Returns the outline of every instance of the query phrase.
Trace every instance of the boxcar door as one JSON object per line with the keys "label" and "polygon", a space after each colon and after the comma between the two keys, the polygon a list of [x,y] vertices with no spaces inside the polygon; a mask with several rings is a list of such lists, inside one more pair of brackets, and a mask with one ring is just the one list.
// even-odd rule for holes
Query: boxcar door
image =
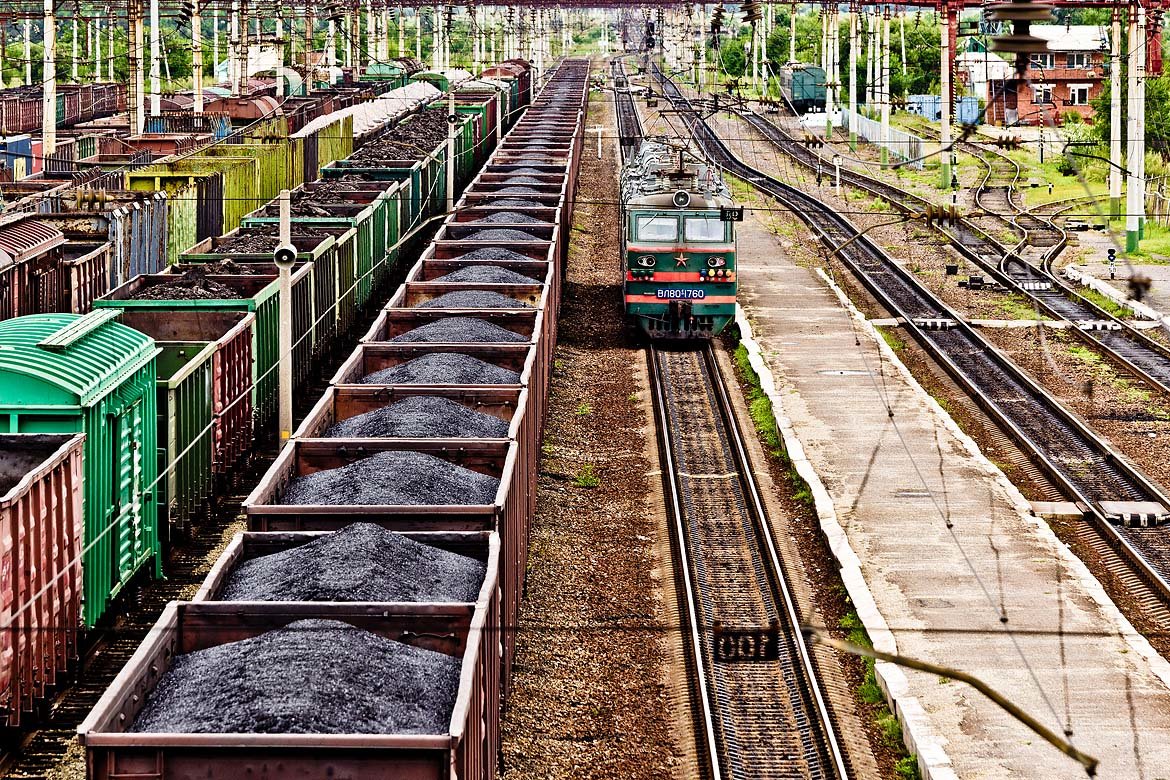
{"label": "boxcar door", "polygon": [[140,432],[145,424],[156,425],[156,420],[144,421],[141,397],[124,408],[114,420],[114,435],[115,493],[117,509],[114,546],[115,566],[119,582],[123,584],[134,572],[138,564],[150,551],[150,543],[144,526],[143,507],[144,495],[149,486],[144,484],[143,457],[155,457],[155,453],[143,453]]}

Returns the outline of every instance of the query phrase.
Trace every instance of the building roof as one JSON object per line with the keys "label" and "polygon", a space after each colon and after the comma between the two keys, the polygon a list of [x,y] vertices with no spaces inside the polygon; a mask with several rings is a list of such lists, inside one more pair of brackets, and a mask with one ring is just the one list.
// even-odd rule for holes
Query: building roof
{"label": "building roof", "polygon": [[1038,25],[1032,24],[1030,28],[1031,34],[1047,41],[1049,51],[1058,52],[1099,51],[1108,43],[1108,36],[1105,27],[1097,25]]}

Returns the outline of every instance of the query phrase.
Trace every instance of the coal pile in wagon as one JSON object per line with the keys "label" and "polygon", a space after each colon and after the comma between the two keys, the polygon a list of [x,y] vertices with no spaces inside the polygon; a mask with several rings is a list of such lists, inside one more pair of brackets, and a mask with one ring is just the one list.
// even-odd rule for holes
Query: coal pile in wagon
{"label": "coal pile in wagon", "polygon": [[312,601],[413,603],[424,602],[475,602],[486,574],[486,565],[481,561],[420,542],[370,523],[356,523],[303,545],[243,562],[233,572],[218,599],[222,601]]}
{"label": "coal pile in wagon", "polygon": [[539,280],[534,278],[500,266],[492,265],[472,265],[457,269],[449,273],[431,280],[432,282],[453,283],[525,284],[540,284]]}
{"label": "coal pile in wagon", "polygon": [[540,179],[530,176],[518,175],[520,176],[510,176],[503,181],[507,183],[515,185],[532,184],[539,184],[543,183]]}
{"label": "coal pile in wagon", "polygon": [[499,308],[509,309],[534,308],[529,304],[494,291],[466,290],[456,290],[426,301],[413,308],[441,308],[464,309]]}
{"label": "coal pile in wagon", "polygon": [[452,259],[463,261],[508,261],[531,262],[532,258],[508,248],[500,247],[482,247]]}
{"label": "coal pile in wagon", "polygon": [[548,205],[535,200],[515,198],[503,198],[493,201],[484,201],[481,205],[485,206],[504,207],[539,207]]}
{"label": "coal pile in wagon", "polygon": [[428,454],[409,451],[386,451],[353,462],[342,467],[314,472],[291,481],[280,501],[284,505],[350,505],[357,506],[412,505],[480,505],[493,503],[500,482],[497,478],[464,468],[448,461]]}
{"label": "coal pile in wagon", "polygon": [[496,212],[482,218],[470,221],[468,224],[550,224],[545,220],[539,219],[530,215],[517,212],[505,211],[501,212]]}
{"label": "coal pile in wagon", "polygon": [[374,372],[363,377],[358,383],[363,384],[404,385],[471,385],[518,384],[520,380],[519,373],[462,353],[444,353],[440,352],[424,355],[409,361]]}
{"label": "coal pile in wagon", "polygon": [[449,398],[433,396],[412,396],[387,406],[346,419],[330,427],[323,435],[328,438],[507,438],[508,424],[502,419],[473,409]]}
{"label": "coal pile in wagon", "polygon": [[467,236],[464,240],[473,241],[514,242],[537,241],[543,240],[525,231],[506,228],[491,228],[477,231]]}
{"label": "coal pile in wagon", "polygon": [[541,194],[539,190],[531,187],[518,185],[509,185],[494,191],[496,194],[507,195],[534,194]]}
{"label": "coal pile in wagon", "polygon": [[176,656],[130,730],[139,733],[301,733],[324,734],[369,733],[447,734],[458,690],[460,659],[398,642],[335,620],[301,620],[257,636]]}
{"label": "coal pile in wagon", "polygon": [[448,317],[428,323],[393,337],[390,342],[427,343],[514,343],[527,341],[523,335],[478,318],[462,317]]}
{"label": "coal pile in wagon", "polygon": [[225,285],[206,276],[206,271],[191,269],[175,277],[173,281],[148,286],[131,296],[131,300],[208,300],[239,299],[242,295]]}
{"label": "coal pile in wagon", "polygon": [[354,164],[368,164],[399,160],[420,160],[424,158],[440,144],[447,140],[448,128],[445,111],[424,111],[415,115],[395,129],[392,137],[365,145],[348,159]]}

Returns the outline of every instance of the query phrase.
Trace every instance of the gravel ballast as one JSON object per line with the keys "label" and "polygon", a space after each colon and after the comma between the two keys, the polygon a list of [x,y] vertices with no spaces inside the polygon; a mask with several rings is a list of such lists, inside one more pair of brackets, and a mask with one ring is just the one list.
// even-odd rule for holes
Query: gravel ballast
{"label": "gravel ballast", "polygon": [[470,290],[456,290],[423,302],[412,308],[425,308],[429,309],[438,308],[471,309],[492,308],[515,309],[534,308],[529,304],[494,291]]}
{"label": "gravel ballast", "polygon": [[457,269],[449,273],[431,280],[432,282],[455,283],[529,284],[540,284],[539,280],[518,272],[495,265],[474,265]]}
{"label": "gravel ballast", "polygon": [[478,318],[464,317],[449,317],[428,323],[393,337],[390,342],[423,343],[518,343],[528,340],[523,335]]}
{"label": "gravel ballast", "polygon": [[386,451],[354,462],[339,468],[320,471],[292,480],[279,502],[283,505],[331,505],[377,506],[404,505],[480,505],[493,503],[500,482],[497,478],[467,469],[429,454],[407,451]]}
{"label": "gravel ballast", "polygon": [[431,353],[397,365],[368,374],[360,380],[359,384],[406,385],[445,385],[518,384],[520,380],[519,373],[462,353]]}
{"label": "gravel ballast", "polygon": [[242,562],[231,574],[217,601],[310,601],[418,603],[423,602],[475,603],[486,574],[486,566],[483,562],[420,542],[370,523],[356,523],[303,545]]}
{"label": "gravel ballast", "polygon": [[382,408],[349,418],[333,425],[323,435],[328,438],[507,438],[508,423],[497,417],[477,411],[449,398],[434,396],[411,396]]}
{"label": "gravel ballast", "polygon": [[304,733],[325,734],[372,733],[447,734],[459,683],[460,659],[377,636],[344,622],[332,620],[302,620],[254,637],[176,656],[130,730],[139,733]]}

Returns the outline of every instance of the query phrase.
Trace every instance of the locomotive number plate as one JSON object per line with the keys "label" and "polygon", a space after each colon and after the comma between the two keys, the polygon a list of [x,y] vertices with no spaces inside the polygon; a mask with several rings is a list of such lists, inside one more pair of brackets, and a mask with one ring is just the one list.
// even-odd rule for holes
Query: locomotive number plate
{"label": "locomotive number plate", "polygon": [[774,661],[779,659],[779,633],[776,627],[763,627],[759,628],[723,628],[713,633],[713,648],[715,661],[721,663],[731,663],[765,661]]}
{"label": "locomotive number plate", "polygon": [[689,300],[693,300],[704,299],[706,292],[701,289],[658,289],[655,296],[660,299]]}

